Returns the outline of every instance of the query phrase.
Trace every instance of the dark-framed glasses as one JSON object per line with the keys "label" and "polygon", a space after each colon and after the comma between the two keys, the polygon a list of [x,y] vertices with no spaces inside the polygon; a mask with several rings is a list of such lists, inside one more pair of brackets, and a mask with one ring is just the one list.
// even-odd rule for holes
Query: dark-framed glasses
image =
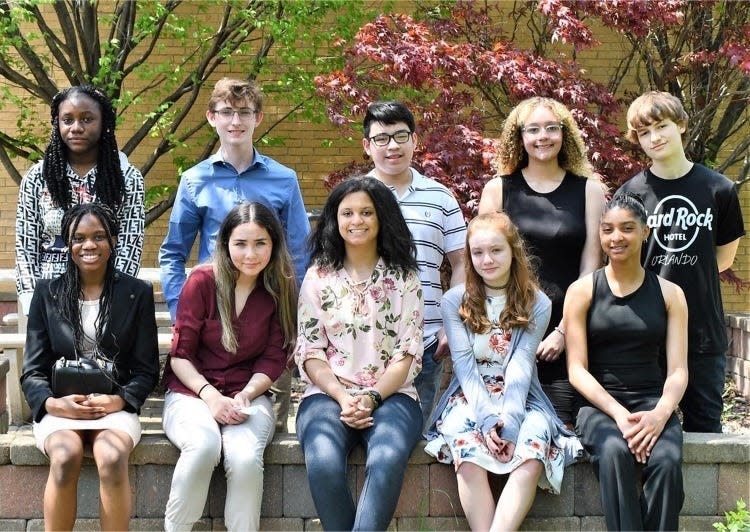
{"label": "dark-framed glasses", "polygon": [[563,125],[559,123],[549,124],[542,126],[536,125],[522,126],[520,129],[521,132],[526,135],[531,137],[539,135],[543,131],[550,135],[556,135],[562,132]]}
{"label": "dark-framed glasses", "polygon": [[245,120],[249,119],[255,115],[255,110],[251,108],[246,108],[234,109],[230,107],[224,107],[226,108],[217,109],[212,112],[217,115],[225,119],[232,119],[235,113],[240,117],[238,118]]}
{"label": "dark-framed glasses", "polygon": [[387,146],[392,139],[398,144],[406,144],[411,138],[412,132],[405,130],[399,130],[392,134],[381,133],[368,138],[368,140],[376,146],[381,147]]}

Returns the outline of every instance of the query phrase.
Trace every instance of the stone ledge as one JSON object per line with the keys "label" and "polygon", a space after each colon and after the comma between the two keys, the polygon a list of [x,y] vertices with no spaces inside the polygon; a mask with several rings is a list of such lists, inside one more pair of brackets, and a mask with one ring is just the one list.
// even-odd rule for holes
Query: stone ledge
{"label": "stone ledge", "polygon": [[725,324],[730,327],[742,330],[750,333],[750,312],[733,312],[725,314]]}
{"label": "stone ledge", "polygon": [[[750,439],[747,435],[729,434],[684,433],[684,462],[697,464],[750,463]],[[0,434],[0,465],[7,464],[22,466],[47,465],[47,459],[36,447],[30,426],[24,426],[8,434]],[[132,454],[130,460],[131,465],[174,465],[179,457],[179,452],[160,431],[151,431],[154,433],[144,435]],[[264,460],[266,464],[295,465],[304,465],[304,456],[295,434],[278,434],[267,447]],[[422,451],[426,442],[422,441],[417,445],[410,458],[409,465],[427,465],[437,463],[435,459]],[[358,446],[351,454],[349,463],[353,465],[364,465],[364,451]]]}

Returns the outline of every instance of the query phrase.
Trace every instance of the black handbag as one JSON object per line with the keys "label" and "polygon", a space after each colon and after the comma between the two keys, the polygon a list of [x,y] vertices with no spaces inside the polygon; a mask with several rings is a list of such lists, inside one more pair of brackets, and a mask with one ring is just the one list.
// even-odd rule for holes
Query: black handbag
{"label": "black handbag", "polygon": [[116,382],[113,376],[113,365],[111,361],[96,357],[92,358],[80,357],[69,359],[62,357],[56,361],[53,367],[51,387],[55,397],[62,397],[73,394],[79,394],[86,395],[94,393],[103,394],[112,394]]}

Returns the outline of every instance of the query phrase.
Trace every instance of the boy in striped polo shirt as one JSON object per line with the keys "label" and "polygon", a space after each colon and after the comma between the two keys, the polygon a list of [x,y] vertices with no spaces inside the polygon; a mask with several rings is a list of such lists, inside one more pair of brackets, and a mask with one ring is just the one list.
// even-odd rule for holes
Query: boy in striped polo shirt
{"label": "boy in striped polo shirt", "polygon": [[456,199],[447,187],[421,174],[409,166],[418,141],[413,114],[401,103],[393,101],[377,101],[369,105],[363,123],[364,134],[363,147],[368,156],[372,158],[375,168],[370,174],[392,189],[416,244],[420,278],[425,302],[424,350],[422,371],[414,382],[420,398],[425,424],[429,423],[430,416],[434,407],[442,370],[442,360],[450,354],[439,310],[439,304],[443,293],[440,276],[440,268],[446,256],[453,271],[450,280],[451,287],[464,282],[464,266],[463,253],[466,235],[466,224]]}

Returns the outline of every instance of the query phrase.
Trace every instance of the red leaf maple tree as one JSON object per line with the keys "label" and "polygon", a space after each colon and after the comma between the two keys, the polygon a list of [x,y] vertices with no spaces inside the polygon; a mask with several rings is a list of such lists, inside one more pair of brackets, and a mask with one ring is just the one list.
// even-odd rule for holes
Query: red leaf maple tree
{"label": "red leaf maple tree", "polygon": [[[412,14],[384,14],[361,28],[352,43],[339,43],[346,60],[344,68],[315,78],[317,94],[326,101],[329,119],[347,136],[361,136],[360,124],[368,103],[383,98],[403,100],[416,115],[420,141],[412,164],[419,170],[452,189],[468,218],[474,214],[483,185],[495,174],[491,165],[497,147],[495,138],[508,111],[521,100],[536,95],[552,97],[569,106],[583,133],[591,162],[611,191],[635,173],[645,164],[638,150],[625,141],[621,128],[627,103],[644,90],[666,90],[681,97],[691,117],[688,155],[721,171],[737,166],[737,184],[746,182],[750,167],[747,105],[750,92],[750,2],[659,0],[544,0],[509,3],[458,1],[418,6]],[[621,55],[612,58],[608,82],[595,81],[577,59],[581,53],[599,46],[595,31],[617,32],[623,44]],[[351,174],[366,172],[372,165],[357,160],[327,176],[326,183],[330,187]]]}

